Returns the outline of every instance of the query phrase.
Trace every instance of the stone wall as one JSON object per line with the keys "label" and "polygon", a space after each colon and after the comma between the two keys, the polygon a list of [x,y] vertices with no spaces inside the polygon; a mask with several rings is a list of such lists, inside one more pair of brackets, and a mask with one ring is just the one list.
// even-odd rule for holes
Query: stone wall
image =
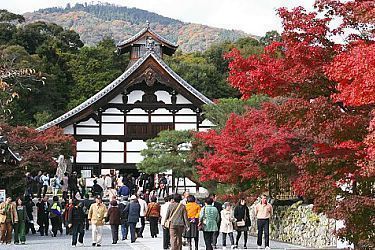
{"label": "stone wall", "polygon": [[[309,247],[320,248],[325,247],[336,246],[336,238],[333,232],[335,228],[335,221],[321,214],[315,214],[312,210],[312,205],[302,205],[302,202],[298,202],[290,206],[282,206],[274,207],[274,214],[270,224],[270,237],[271,239]],[[253,212],[254,206],[250,207],[252,217],[252,226],[250,232],[252,235],[256,235],[256,219]]]}

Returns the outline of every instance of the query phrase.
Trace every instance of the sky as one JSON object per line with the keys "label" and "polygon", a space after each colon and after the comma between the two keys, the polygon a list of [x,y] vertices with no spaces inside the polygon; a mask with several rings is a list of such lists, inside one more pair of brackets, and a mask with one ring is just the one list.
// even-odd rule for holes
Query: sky
{"label": "sky", "polygon": [[[134,7],[150,11],[155,12],[161,15],[181,20],[185,22],[198,23],[221,28],[242,30],[250,34],[262,36],[268,31],[273,30],[281,31],[281,22],[276,13],[276,9],[280,7],[286,7],[290,8],[302,6],[311,11],[315,0],[104,0],[101,2],[106,2],[129,7]],[[93,1],[75,0],[0,0],[0,9],[6,9],[9,11],[20,14],[37,10],[42,8],[53,7],[65,7],[68,2],[73,5],[76,3],[90,3]],[[97,4],[97,1],[92,2]]]}

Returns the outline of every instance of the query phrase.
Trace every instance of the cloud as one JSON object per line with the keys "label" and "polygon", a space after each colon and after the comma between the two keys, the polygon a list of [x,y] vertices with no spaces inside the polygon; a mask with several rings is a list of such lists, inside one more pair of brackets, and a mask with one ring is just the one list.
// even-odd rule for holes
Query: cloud
{"label": "cloud", "polygon": [[[298,6],[302,6],[308,9],[312,8],[314,0],[220,0],[142,0],[108,0],[102,2],[107,2],[124,6],[135,7],[158,13],[158,14],[188,22],[198,23],[218,27],[230,29],[238,29],[253,34],[263,36],[267,31],[274,30],[281,31],[281,23],[276,14],[276,9],[283,6],[290,8]],[[86,0],[33,0],[29,1],[19,0],[13,0],[2,3],[2,7],[16,13],[22,13],[36,10],[41,8],[54,7],[56,6],[65,7],[68,2],[73,5],[78,2],[80,3],[91,2]]]}

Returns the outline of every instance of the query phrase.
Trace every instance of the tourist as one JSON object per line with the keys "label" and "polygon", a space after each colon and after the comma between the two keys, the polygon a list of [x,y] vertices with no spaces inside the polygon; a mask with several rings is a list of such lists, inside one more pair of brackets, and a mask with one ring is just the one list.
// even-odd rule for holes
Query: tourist
{"label": "tourist", "polygon": [[71,197],[68,202],[65,206],[64,215],[64,223],[66,230],[66,235],[67,235],[71,234],[71,229],[72,228],[68,227],[68,218],[69,214],[73,208],[74,207],[73,200]]}
{"label": "tourist", "polygon": [[145,226],[145,217],[147,210],[147,203],[144,199],[144,197],[142,193],[139,196],[138,200],[140,207],[140,218],[141,226],[139,230],[138,235],[139,238],[143,238],[143,233]]}
{"label": "tourist", "polygon": [[56,238],[57,232],[59,229],[61,234],[62,234],[62,220],[61,222],[62,216],[62,210],[61,205],[60,205],[58,196],[53,196],[53,204],[51,205],[50,212],[50,217],[52,228],[52,236]]}
{"label": "tourist", "polygon": [[70,192],[70,198],[75,198],[77,194],[78,191],[79,193],[78,185],[77,172],[73,172],[69,177],[68,183],[68,187]]}
{"label": "tourist", "polygon": [[234,241],[233,230],[234,232],[233,224],[236,220],[234,217],[232,207],[230,203],[229,202],[225,202],[223,206],[224,209],[221,211],[221,215],[220,217],[221,219],[220,230],[219,230],[222,234],[222,239],[223,249],[226,249],[226,240],[228,234],[231,244],[231,246],[234,247]]}
{"label": "tourist", "polygon": [[27,172],[25,175],[25,184],[26,182],[25,197],[31,196],[32,198],[33,196],[32,188],[33,186],[34,180],[30,172]]}
{"label": "tourist", "polygon": [[25,228],[27,220],[28,220],[27,215],[26,207],[25,207],[21,198],[17,198],[16,201],[16,207],[18,222],[14,223],[14,244],[19,244],[21,241],[21,244],[25,244],[26,240],[25,232]]}
{"label": "tourist", "polygon": [[124,185],[121,186],[118,192],[118,194],[121,198],[121,196],[127,196],[127,198],[130,194],[130,190],[128,186],[124,184]]}
{"label": "tourist", "polygon": [[171,248],[173,250],[182,250],[182,235],[185,228],[187,231],[190,226],[187,216],[187,212],[184,204],[181,203],[182,198],[180,194],[174,194],[171,202],[168,208],[166,217],[165,222],[165,226],[169,228],[170,232],[170,236]]}
{"label": "tourist", "polygon": [[206,249],[207,250],[212,250],[213,248],[213,238],[214,232],[218,231],[218,227],[219,215],[218,211],[213,205],[214,200],[210,197],[207,197],[205,201],[205,206],[201,210],[199,219],[200,227],[202,228],[203,232]]}
{"label": "tourist", "polygon": [[46,194],[48,189],[49,184],[49,180],[50,180],[49,176],[45,171],[41,177],[41,179],[43,187],[43,192],[42,196],[45,197]]}
{"label": "tourist", "polygon": [[49,205],[47,196],[44,197],[44,198],[40,200],[37,204],[38,212],[37,214],[38,216],[37,220],[40,227],[39,230],[41,236],[48,236],[49,220],[50,205]]}
{"label": "tourist", "polygon": [[73,200],[73,208],[69,211],[68,218],[68,226],[71,230],[72,234],[72,245],[74,248],[77,244],[77,237],[78,239],[78,244],[79,246],[83,246],[83,242],[84,234],[85,230],[84,229],[85,217],[82,204],[77,200]]}
{"label": "tourist", "polygon": [[169,249],[170,245],[170,239],[169,228],[167,228],[164,226],[167,213],[170,203],[170,196],[166,196],[164,199],[165,203],[162,205],[161,206],[160,212],[161,218],[161,223],[163,230],[163,249]]}
{"label": "tourist", "polygon": [[[213,200],[214,201],[213,206],[218,210],[219,218],[218,225],[218,229],[220,228],[221,218],[220,218],[223,205],[223,204],[217,201],[217,197],[216,194],[213,193],[209,195]],[[217,243],[217,239],[219,235],[219,230],[217,231],[215,231],[213,235],[213,247],[216,248]]]}
{"label": "tourist", "polygon": [[101,196],[102,198],[103,192],[103,188],[99,185],[97,180],[94,180],[93,183],[92,190],[91,188],[92,196],[94,197]]}
{"label": "tourist", "polygon": [[105,190],[105,177],[104,175],[100,175],[97,179],[97,183],[102,189],[104,193]]}
{"label": "tourist", "polygon": [[81,175],[79,175],[78,181],[78,185],[80,189],[80,193],[82,200],[85,196],[86,192],[86,179]]}
{"label": "tourist", "polygon": [[37,176],[34,177],[34,180],[36,184],[37,190],[37,198],[41,198],[42,189],[43,185],[43,182],[41,178],[42,174],[42,171],[39,171],[37,175]]}
{"label": "tourist", "polygon": [[62,188],[61,186],[62,193],[62,197],[65,202],[68,198],[68,191],[69,177],[67,172],[65,172],[61,182]]}
{"label": "tourist", "polygon": [[26,234],[28,234],[31,229],[32,234],[36,234],[36,231],[34,225],[33,212],[33,208],[35,205],[35,204],[32,200],[32,196],[30,195],[25,197],[25,205],[28,218],[28,219],[26,222]]}
{"label": "tourist", "polygon": [[165,197],[166,193],[166,188],[168,181],[165,174],[163,173],[160,179],[159,180],[159,192],[158,196],[161,197]]}
{"label": "tourist", "polygon": [[85,214],[85,227],[86,231],[89,230],[89,224],[90,224],[88,219],[88,215],[89,209],[93,202],[89,199],[89,194],[86,193],[84,197],[84,199],[82,203],[83,203],[83,210]]}
{"label": "tourist", "polygon": [[270,249],[269,244],[269,221],[273,213],[273,210],[272,205],[267,202],[267,196],[263,195],[261,199],[261,202],[256,205],[255,210],[255,215],[257,219],[257,230],[258,228],[257,243],[259,249],[262,245],[262,238],[263,232],[264,230],[265,245],[265,249]]}
{"label": "tourist", "polygon": [[12,240],[12,226],[13,224],[18,222],[18,218],[16,209],[16,205],[12,202],[12,198],[8,195],[5,200],[0,205],[0,225],[1,243],[4,244],[10,244]]}
{"label": "tourist", "polygon": [[139,199],[134,195],[132,195],[130,199],[130,202],[125,209],[125,211],[128,215],[128,223],[130,231],[131,241],[131,243],[134,243],[136,239],[136,225],[140,219],[140,213],[141,207],[139,203]]}
{"label": "tourist", "polygon": [[189,220],[190,224],[190,229],[185,231],[183,237],[188,239],[189,248],[192,249],[192,239],[194,238],[195,245],[195,249],[198,250],[199,236],[198,225],[199,221],[199,217],[201,209],[201,207],[196,203],[196,199],[193,195],[189,195],[187,198],[186,211],[187,209],[187,216]]}
{"label": "tourist", "polygon": [[128,229],[128,215],[126,211],[126,207],[129,203],[128,200],[128,196],[123,196],[119,205],[120,214],[121,230],[122,236],[122,240],[126,240],[127,239]]}
{"label": "tourist", "polygon": [[111,206],[108,210],[107,217],[107,222],[108,220],[111,227],[112,239],[112,244],[117,244],[118,240],[118,232],[119,226],[121,223],[121,219],[120,221],[121,216],[121,212],[118,207],[118,204],[116,200],[114,200],[110,202]]}
{"label": "tourist", "polygon": [[154,196],[152,198],[151,196],[151,201],[148,205],[147,209],[146,218],[149,220],[150,224],[150,230],[151,236],[152,238],[156,238],[159,233],[158,227],[158,223],[160,216],[160,205],[161,204],[157,203],[157,198],[158,197]]}
{"label": "tourist", "polygon": [[190,194],[190,192],[186,190],[185,190],[182,195],[183,197],[182,201],[181,201],[185,206],[187,203],[187,198]]}
{"label": "tourist", "polygon": [[52,178],[51,178],[50,182],[52,190],[53,196],[57,196],[58,192],[62,187],[60,178],[56,175]]}
{"label": "tourist", "polygon": [[238,204],[235,208],[234,212],[234,216],[236,220],[236,229],[237,233],[236,242],[236,247],[238,247],[238,244],[241,237],[242,231],[244,235],[244,249],[247,249],[247,243],[249,227],[251,226],[251,222],[250,218],[249,209],[244,198],[240,198]]}
{"label": "tourist", "polygon": [[92,204],[90,207],[89,211],[88,218],[91,222],[92,228],[92,246],[96,246],[100,247],[102,242],[102,233],[104,222],[105,217],[107,213],[107,209],[105,205],[102,203],[102,199],[99,195],[97,198],[96,196],[96,203]]}

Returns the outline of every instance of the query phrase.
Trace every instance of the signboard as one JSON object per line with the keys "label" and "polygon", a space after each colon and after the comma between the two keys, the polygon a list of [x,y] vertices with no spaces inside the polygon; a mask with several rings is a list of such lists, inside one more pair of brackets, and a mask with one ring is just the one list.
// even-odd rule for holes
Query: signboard
{"label": "signboard", "polygon": [[91,170],[81,170],[81,176],[84,178],[91,178]]}
{"label": "signboard", "polygon": [[5,201],[6,195],[6,190],[4,189],[0,189],[0,203]]}

